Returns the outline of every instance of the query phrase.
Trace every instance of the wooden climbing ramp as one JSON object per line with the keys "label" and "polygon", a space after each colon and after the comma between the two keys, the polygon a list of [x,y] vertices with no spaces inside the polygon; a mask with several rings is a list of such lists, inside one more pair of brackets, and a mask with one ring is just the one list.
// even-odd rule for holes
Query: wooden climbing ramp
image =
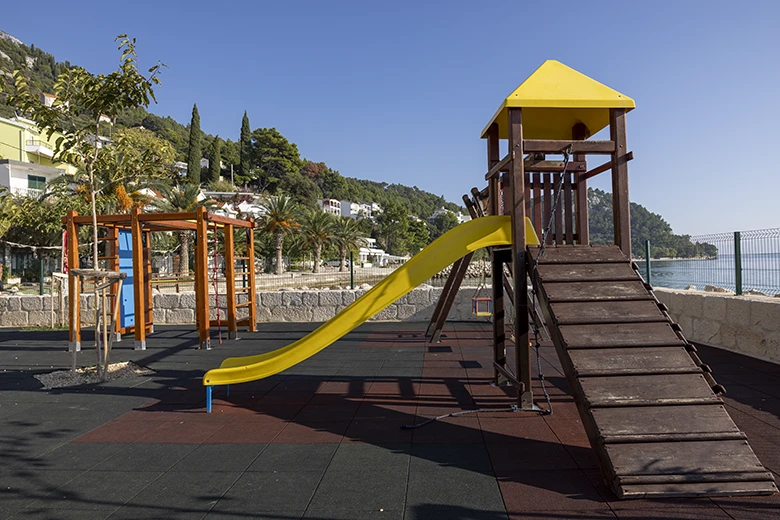
{"label": "wooden climbing ramp", "polygon": [[[606,482],[620,498],[701,496],[770,494],[777,491],[772,474],[761,465],[743,434],[729,416],[720,397],[724,390],[715,380],[666,310],[617,246],[547,246],[538,264],[535,279],[546,323],[573,391],[578,408],[592,446],[598,455]],[[530,263],[539,256],[539,248],[529,248]]]}

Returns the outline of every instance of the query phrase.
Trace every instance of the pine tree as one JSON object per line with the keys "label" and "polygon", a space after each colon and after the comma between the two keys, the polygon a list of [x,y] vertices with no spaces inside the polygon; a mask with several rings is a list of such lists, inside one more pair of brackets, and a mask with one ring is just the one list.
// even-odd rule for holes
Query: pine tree
{"label": "pine tree", "polygon": [[188,176],[189,182],[196,184],[200,184],[201,170],[200,162],[202,157],[202,133],[200,127],[200,119],[196,103],[193,107],[189,138],[188,157],[187,161],[188,167]]}
{"label": "pine tree", "polygon": [[239,142],[240,162],[240,174],[244,183],[249,182],[250,172],[251,135],[250,123],[246,111],[245,111],[243,116]]}
{"label": "pine tree", "polygon": [[205,182],[211,182],[218,181],[221,173],[221,139],[217,135],[214,140],[209,158],[208,178]]}

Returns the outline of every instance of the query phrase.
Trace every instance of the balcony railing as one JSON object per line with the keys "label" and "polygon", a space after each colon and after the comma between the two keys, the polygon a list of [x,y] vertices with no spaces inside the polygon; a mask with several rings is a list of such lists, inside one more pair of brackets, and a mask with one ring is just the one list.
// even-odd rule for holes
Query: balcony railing
{"label": "balcony railing", "polygon": [[26,188],[15,188],[17,187],[11,189],[12,193],[16,195],[34,198],[38,198],[42,195],[43,191],[42,189]]}
{"label": "balcony railing", "polygon": [[48,157],[53,157],[54,152],[51,146],[48,142],[37,139],[28,139],[26,142],[26,151],[29,153],[35,153],[47,156]]}

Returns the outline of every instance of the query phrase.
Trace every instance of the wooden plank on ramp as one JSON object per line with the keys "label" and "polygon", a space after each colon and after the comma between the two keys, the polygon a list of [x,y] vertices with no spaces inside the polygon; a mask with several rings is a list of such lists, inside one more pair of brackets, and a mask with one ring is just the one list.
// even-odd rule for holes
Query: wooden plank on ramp
{"label": "wooden plank on ramp", "polygon": [[600,461],[603,479],[619,498],[749,495],[770,494],[777,491],[772,474],[758,460],[743,434],[730,418],[718,394],[721,390],[688,342],[618,247],[550,246],[538,263],[537,286],[548,329],[570,384],[586,431]]}

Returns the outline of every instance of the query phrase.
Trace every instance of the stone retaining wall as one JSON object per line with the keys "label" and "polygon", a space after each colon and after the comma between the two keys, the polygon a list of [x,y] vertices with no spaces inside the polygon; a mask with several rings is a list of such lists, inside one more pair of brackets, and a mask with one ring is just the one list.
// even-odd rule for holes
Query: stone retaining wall
{"label": "stone retaining wall", "polygon": [[780,363],[780,301],[772,298],[752,296],[731,296],[705,292],[656,288],[655,293],[659,300],[666,304],[673,319],[682,327],[683,333],[689,340],[719,347],[769,361]]}
{"label": "stone retaining wall", "polygon": [[[353,290],[279,291],[257,293],[257,322],[318,322],[327,321],[367,291],[360,289]],[[51,312],[52,302],[49,296],[24,295],[20,296],[0,296],[0,327],[48,326],[51,322]],[[429,321],[442,288],[423,287],[415,289],[372,318],[373,321]],[[157,294],[153,295],[154,324],[195,324],[195,292]],[[476,292],[473,288],[460,289],[448,319],[453,320],[485,320],[485,318],[473,316],[471,312],[471,299]],[[94,298],[90,295],[82,295],[82,323],[87,326],[94,322]],[[216,319],[215,300],[211,296],[211,319]],[[246,309],[239,308],[239,318],[246,316]],[[54,300],[55,317],[58,317],[58,301]],[[220,317],[226,318],[223,310]]]}

